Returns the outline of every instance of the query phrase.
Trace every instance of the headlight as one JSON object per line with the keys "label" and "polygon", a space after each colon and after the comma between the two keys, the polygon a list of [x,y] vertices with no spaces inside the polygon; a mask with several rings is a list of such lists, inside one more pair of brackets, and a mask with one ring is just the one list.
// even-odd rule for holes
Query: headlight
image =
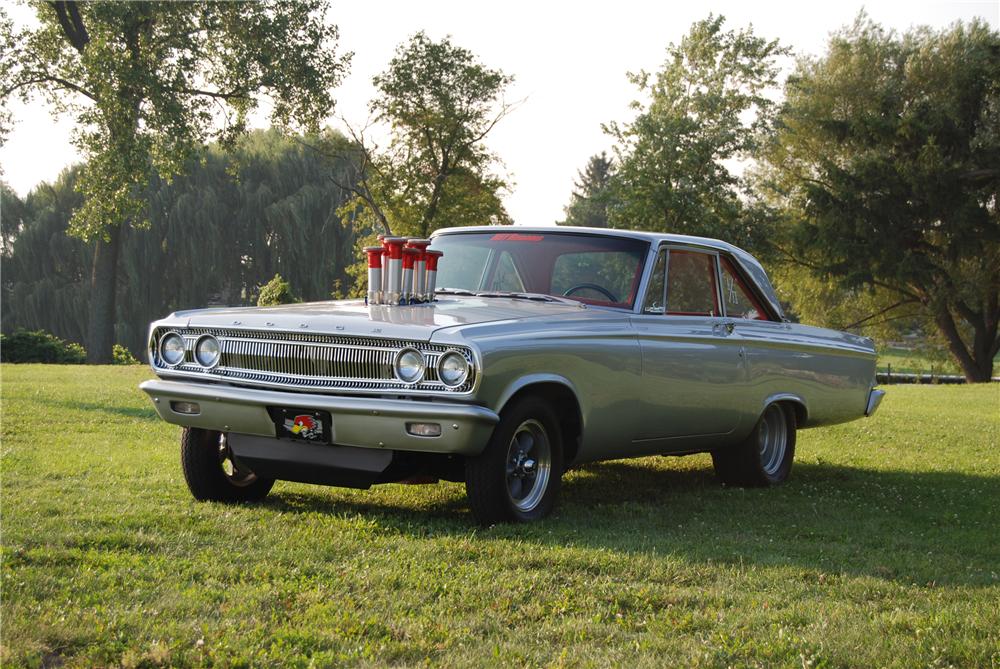
{"label": "headlight", "polygon": [[185,353],[185,343],[181,335],[175,332],[169,332],[162,337],[159,344],[159,354],[162,361],[167,365],[172,367],[180,364],[184,361]]}
{"label": "headlight", "polygon": [[442,383],[449,387],[458,387],[465,383],[469,376],[470,371],[470,367],[465,357],[456,351],[450,351],[441,356],[438,362],[437,368],[438,376]]}
{"label": "headlight", "polygon": [[398,353],[393,364],[394,372],[397,378],[406,383],[418,383],[423,377],[425,369],[425,361],[423,355],[417,350],[413,348],[405,348]]}
{"label": "headlight", "polygon": [[196,360],[204,367],[211,368],[217,365],[221,356],[221,347],[217,338],[212,335],[204,335],[197,340],[194,351]]}

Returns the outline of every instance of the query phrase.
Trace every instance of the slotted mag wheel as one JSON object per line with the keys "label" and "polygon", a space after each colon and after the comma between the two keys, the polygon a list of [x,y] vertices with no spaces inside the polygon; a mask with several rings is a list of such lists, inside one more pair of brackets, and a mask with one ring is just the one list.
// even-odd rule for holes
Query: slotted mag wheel
{"label": "slotted mag wheel", "polygon": [[528,419],[521,423],[515,432],[508,447],[506,475],[507,491],[514,506],[522,512],[530,512],[539,504],[545,493],[550,478],[552,461],[550,442],[544,426],[536,419]]}

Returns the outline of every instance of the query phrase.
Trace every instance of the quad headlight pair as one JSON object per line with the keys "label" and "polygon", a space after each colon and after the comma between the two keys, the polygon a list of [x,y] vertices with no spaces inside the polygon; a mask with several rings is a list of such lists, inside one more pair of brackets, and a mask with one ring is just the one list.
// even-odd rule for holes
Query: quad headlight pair
{"label": "quad headlight pair", "polygon": [[[221,346],[217,338],[213,335],[205,334],[198,338],[193,349],[194,358],[201,366],[209,369],[215,367],[221,359]],[[185,341],[181,335],[175,332],[169,332],[162,337],[159,344],[159,354],[162,361],[169,366],[174,367],[184,362],[186,349]]]}
{"label": "quad headlight pair", "polygon": [[[471,369],[469,363],[463,355],[457,351],[448,351],[439,358],[437,365],[437,374],[440,381],[446,386],[452,388],[460,386],[468,380]],[[414,348],[404,348],[396,355],[393,365],[394,374],[399,380],[409,384],[419,383],[423,378],[426,370],[426,361],[424,355],[418,350]]]}

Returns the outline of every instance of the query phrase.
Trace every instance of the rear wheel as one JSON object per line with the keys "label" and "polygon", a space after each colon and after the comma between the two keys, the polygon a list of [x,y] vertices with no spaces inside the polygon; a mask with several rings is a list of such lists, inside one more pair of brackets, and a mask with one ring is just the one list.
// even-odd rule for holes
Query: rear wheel
{"label": "rear wheel", "polygon": [[181,455],[182,467],[186,482],[193,496],[201,501],[242,502],[256,502],[267,496],[275,480],[258,477],[251,471],[239,465],[232,456],[225,433],[197,428],[184,428],[181,439]]}
{"label": "rear wheel", "polygon": [[766,409],[749,437],[736,447],[712,452],[713,464],[717,475],[724,484],[736,486],[768,486],[783,483],[789,476],[794,456],[796,437],[795,412],[778,404],[772,404]]}
{"label": "rear wheel", "polygon": [[528,522],[541,519],[549,514],[556,504],[563,467],[562,438],[558,420],[548,403],[538,397],[527,397],[517,401],[502,412],[500,421],[482,454],[466,460],[466,489],[472,511],[478,521],[484,525],[513,521]]}

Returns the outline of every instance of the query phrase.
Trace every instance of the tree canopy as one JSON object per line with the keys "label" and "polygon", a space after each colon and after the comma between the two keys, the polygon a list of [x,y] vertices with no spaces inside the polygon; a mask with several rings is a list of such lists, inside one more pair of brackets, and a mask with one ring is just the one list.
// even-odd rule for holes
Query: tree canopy
{"label": "tree canopy", "polygon": [[818,276],[848,290],[873,289],[882,295],[883,312],[918,313],[939,332],[971,382],[990,379],[993,358],[1000,349],[1000,212],[1000,34],[980,22],[957,24],[941,32],[922,27],[900,35],[883,29],[861,14],[853,24],[832,36],[826,56],[802,60],[786,86],[786,99],[767,158],[766,195],[781,208],[790,241],[786,253]]}
{"label": "tree canopy", "polygon": [[756,37],[750,28],[737,31],[723,30],[724,17],[712,16],[695,23],[679,44],[670,45],[666,62],[658,73],[640,72],[629,76],[646,100],[632,103],[638,114],[633,121],[606,125],[606,130],[616,141],[615,151],[618,168],[612,183],[612,195],[620,204],[609,213],[612,226],[724,238],[745,246],[754,246],[754,236],[763,230],[748,223],[741,180],[731,169],[733,162],[752,156],[765,136],[776,105],[769,95],[777,85],[779,58],[788,52],[776,42]]}
{"label": "tree canopy", "polygon": [[499,163],[483,142],[498,122],[513,109],[503,96],[513,77],[483,65],[471,51],[454,44],[447,37],[436,42],[420,31],[398,47],[386,70],[372,79],[377,92],[370,104],[374,122],[387,125],[391,132],[387,147],[373,146],[361,132],[355,138],[359,153],[360,174],[356,205],[373,228],[391,230],[393,234],[425,237],[437,228],[466,224],[506,223],[510,221],[500,198],[508,183],[492,171]]}
{"label": "tree canopy", "polygon": [[258,2],[35,2],[39,26],[17,30],[6,17],[0,17],[0,102],[16,94],[26,100],[40,93],[58,113],[72,115],[77,127],[72,140],[86,160],[76,176],[75,186],[83,196],[72,216],[70,230],[84,239],[97,240],[92,270],[91,307],[88,353],[92,361],[109,361],[112,343],[121,227],[129,222],[140,225],[150,218],[144,195],[152,178],[169,179],[185,167],[208,140],[230,143],[246,130],[248,115],[257,108],[263,95],[268,96],[273,123],[316,128],[333,107],[332,91],[347,68],[348,57],[336,54],[337,28],[326,20],[327,0],[262,0]]}

